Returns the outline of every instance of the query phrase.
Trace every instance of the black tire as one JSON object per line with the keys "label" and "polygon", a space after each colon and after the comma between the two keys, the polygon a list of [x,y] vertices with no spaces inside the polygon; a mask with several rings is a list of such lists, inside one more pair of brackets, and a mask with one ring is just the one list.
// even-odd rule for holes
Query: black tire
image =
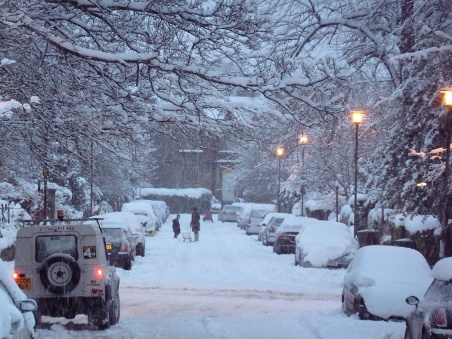
{"label": "black tire", "polygon": [[131,253],[124,263],[123,268],[125,270],[131,270],[132,266],[132,256]]}
{"label": "black tire", "polygon": [[137,245],[137,253],[135,253],[139,256],[144,257],[145,253],[145,248],[143,243],[140,243],[138,247]]}
{"label": "black tire", "polygon": [[119,292],[117,288],[110,303],[109,313],[110,311],[109,317],[110,325],[114,325],[118,323],[120,318],[120,301]]}
{"label": "black tire", "polygon": [[143,243],[142,248],[141,256],[144,257],[145,257],[145,243]]}
{"label": "black tire", "polygon": [[80,281],[81,270],[74,258],[66,256],[54,256],[45,260],[42,265],[40,271],[40,278],[43,285],[47,290],[55,294],[64,294],[73,290],[77,286]]}
{"label": "black tire", "polygon": [[104,301],[102,302],[101,302],[98,309],[94,311],[95,323],[101,331],[109,328],[110,326],[110,310],[108,306],[108,302]]}
{"label": "black tire", "polygon": [[370,320],[370,313],[368,312],[363,300],[361,298],[355,300],[355,314],[356,312],[358,313],[358,317],[362,320]]}
{"label": "black tire", "polygon": [[422,333],[422,339],[430,339],[431,337],[428,333],[425,328],[423,328]]}

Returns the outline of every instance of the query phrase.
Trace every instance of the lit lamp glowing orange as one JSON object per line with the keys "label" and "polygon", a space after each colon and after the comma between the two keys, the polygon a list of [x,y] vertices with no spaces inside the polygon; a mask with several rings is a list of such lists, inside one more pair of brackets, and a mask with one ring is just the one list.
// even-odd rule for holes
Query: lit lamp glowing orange
{"label": "lit lamp glowing orange", "polygon": [[351,119],[353,123],[356,127],[355,132],[355,152],[354,163],[355,167],[354,180],[354,234],[356,237],[358,232],[359,228],[357,209],[358,202],[357,197],[357,181],[358,167],[357,169],[358,163],[358,128],[361,123],[366,115],[364,111],[357,111],[359,110],[350,112]]}
{"label": "lit lamp glowing orange", "polygon": [[284,154],[285,151],[283,147],[278,147],[276,150],[276,155],[279,157],[277,158],[281,158]]}
{"label": "lit lamp glowing orange", "polygon": [[280,198],[281,177],[281,158],[284,156],[285,150],[283,147],[278,147],[275,152],[277,157],[278,157],[278,181],[277,200],[277,212],[280,212],[280,201],[279,196]]}
{"label": "lit lamp glowing orange", "polygon": [[445,106],[452,106],[452,88],[445,88],[440,90],[440,93],[444,94],[444,98],[443,102]]}
{"label": "lit lamp glowing orange", "polygon": [[360,125],[362,122],[365,116],[366,115],[364,111],[353,111],[349,114],[351,114],[351,118],[353,123],[356,125]]}
{"label": "lit lamp glowing orange", "polygon": [[308,143],[308,139],[307,135],[303,134],[301,134],[300,136],[299,134],[298,140],[298,144],[303,145],[307,144]]}

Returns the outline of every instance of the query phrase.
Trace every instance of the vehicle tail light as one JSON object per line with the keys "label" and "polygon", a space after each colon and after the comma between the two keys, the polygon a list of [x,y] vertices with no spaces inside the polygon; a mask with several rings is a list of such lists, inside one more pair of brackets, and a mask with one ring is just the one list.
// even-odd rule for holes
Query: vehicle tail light
{"label": "vehicle tail light", "polygon": [[277,228],[271,227],[269,229],[269,233],[275,233],[276,229]]}
{"label": "vehicle tail light", "polygon": [[96,276],[100,278],[103,277],[104,274],[102,269],[101,268],[97,268],[96,271]]}
{"label": "vehicle tail light", "polygon": [[121,245],[121,251],[126,251],[127,250],[127,246],[126,243],[122,242]]}
{"label": "vehicle tail light", "polygon": [[251,218],[248,218],[247,224],[251,224]]}
{"label": "vehicle tail light", "polygon": [[13,274],[12,275],[14,280],[17,280],[19,278],[19,274],[17,272],[13,272]]}
{"label": "vehicle tail light", "polygon": [[436,326],[441,327],[447,327],[447,316],[445,308],[439,308],[436,314],[435,319]]}

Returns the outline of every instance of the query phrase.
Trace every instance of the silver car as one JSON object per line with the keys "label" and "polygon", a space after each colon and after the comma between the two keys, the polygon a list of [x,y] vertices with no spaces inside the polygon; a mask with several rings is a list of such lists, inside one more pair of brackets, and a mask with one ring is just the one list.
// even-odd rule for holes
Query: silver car
{"label": "silver car", "polygon": [[241,206],[229,205],[225,205],[218,214],[218,221],[227,222],[237,222],[237,212],[241,211]]}
{"label": "silver car", "polygon": [[[279,226],[281,225],[285,218],[285,216],[274,216],[270,221],[265,228],[265,229],[263,233],[262,240],[263,245],[268,246],[273,246],[274,242],[276,238],[276,232]],[[283,213],[279,213],[277,214],[281,214]]]}

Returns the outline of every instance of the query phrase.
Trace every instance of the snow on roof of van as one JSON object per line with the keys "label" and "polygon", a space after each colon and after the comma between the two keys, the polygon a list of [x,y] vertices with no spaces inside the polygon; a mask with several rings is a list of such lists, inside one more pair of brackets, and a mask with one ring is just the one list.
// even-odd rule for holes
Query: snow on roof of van
{"label": "snow on roof of van", "polygon": [[158,188],[141,188],[140,193],[141,197],[145,197],[150,195],[171,196],[184,196],[192,198],[200,198],[204,194],[213,194],[210,190],[203,188],[190,188],[180,189]]}

